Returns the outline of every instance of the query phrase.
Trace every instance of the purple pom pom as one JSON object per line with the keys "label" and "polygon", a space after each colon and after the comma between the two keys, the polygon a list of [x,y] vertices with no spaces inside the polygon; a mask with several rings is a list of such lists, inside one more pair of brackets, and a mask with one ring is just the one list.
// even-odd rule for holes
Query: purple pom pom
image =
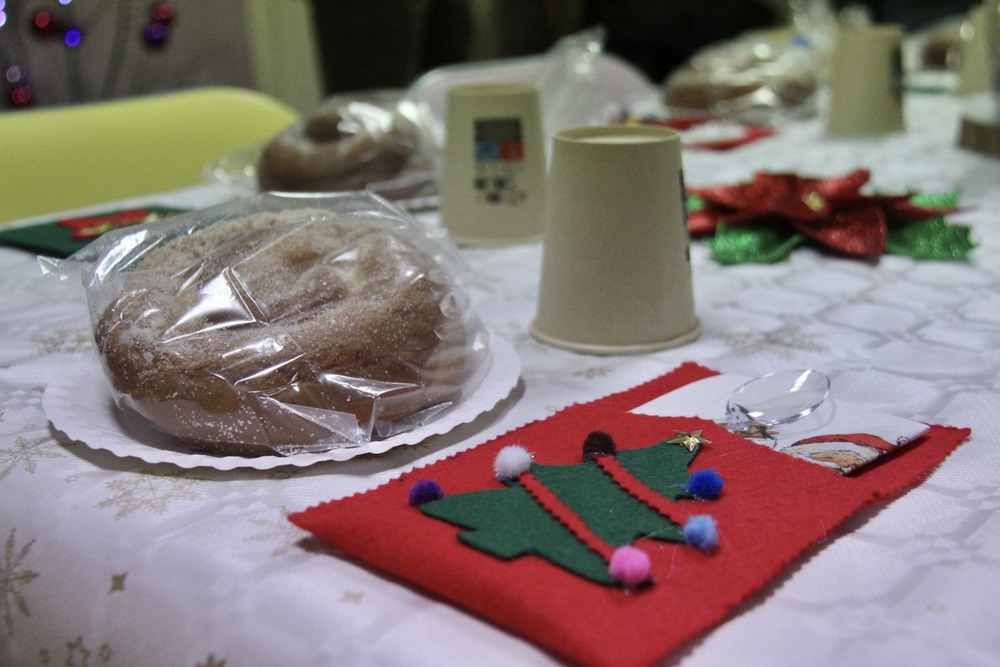
{"label": "purple pom pom", "polygon": [[445,494],[438,483],[432,480],[420,479],[411,487],[408,498],[410,506],[418,506],[424,503],[438,500],[444,497]]}
{"label": "purple pom pom", "polygon": [[614,551],[609,562],[609,574],[614,580],[627,587],[632,588],[639,586],[649,579],[651,570],[651,562],[649,557],[644,551],[629,545],[618,548]]}
{"label": "purple pom pom", "polygon": [[685,490],[696,498],[714,500],[718,498],[721,494],[724,483],[722,477],[714,470],[708,469],[695,472],[690,477],[687,483]]}
{"label": "purple pom pom", "polygon": [[686,523],[683,530],[687,543],[703,551],[711,551],[718,545],[718,534],[715,520],[711,516],[705,515],[696,515],[690,517]]}

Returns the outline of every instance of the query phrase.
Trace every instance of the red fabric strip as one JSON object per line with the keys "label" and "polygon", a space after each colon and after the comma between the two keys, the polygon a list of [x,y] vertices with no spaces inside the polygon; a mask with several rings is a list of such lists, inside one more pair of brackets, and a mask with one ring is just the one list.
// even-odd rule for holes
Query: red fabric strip
{"label": "red fabric strip", "polygon": [[600,555],[607,563],[616,548],[604,541],[592,531],[580,517],[529,471],[519,476],[518,481],[550,515],[561,523],[569,530],[589,549]]}
{"label": "red fabric strip", "polygon": [[597,464],[618,486],[635,498],[663,516],[680,525],[684,524],[692,513],[685,508],[652,490],[630,472],[613,456],[601,456],[594,458]]}

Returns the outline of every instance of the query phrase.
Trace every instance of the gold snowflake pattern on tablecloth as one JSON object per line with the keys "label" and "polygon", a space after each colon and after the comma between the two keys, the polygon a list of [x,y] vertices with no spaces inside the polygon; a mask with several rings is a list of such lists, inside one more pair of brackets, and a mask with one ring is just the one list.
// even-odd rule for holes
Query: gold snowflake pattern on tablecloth
{"label": "gold snowflake pattern on tablecloth", "polygon": [[511,320],[507,326],[507,333],[503,336],[517,349],[529,348],[544,353],[550,352],[550,348],[536,339],[524,325],[523,323]]}
{"label": "gold snowflake pattern on tablecloth", "polygon": [[157,515],[162,515],[175,501],[196,500],[200,497],[195,487],[205,480],[187,476],[182,471],[169,474],[155,474],[151,469],[143,468],[134,473],[120,476],[105,483],[106,488],[112,491],[112,496],[95,504],[98,509],[116,508],[115,519],[121,519],[141,510],[145,510]]}
{"label": "gold snowflake pattern on tablecloth", "polygon": [[[58,664],[68,667],[95,667],[111,664],[112,652],[108,644],[102,644],[95,650],[88,647],[82,635],[66,642],[66,660]],[[48,664],[49,652],[44,652],[45,660],[42,664]]]}
{"label": "gold snowflake pattern on tablecloth", "polygon": [[31,475],[35,472],[37,462],[42,459],[60,458],[64,456],[63,452],[46,436],[40,436],[33,438],[19,436],[14,439],[13,446],[5,448],[0,448],[0,481],[4,478],[18,466]]}
{"label": "gold snowflake pattern on tablecloth", "polygon": [[89,328],[75,328],[61,327],[44,331],[34,339],[40,347],[39,354],[73,354],[91,350],[94,346],[93,335]]}
{"label": "gold snowflake pattern on tablecloth", "polygon": [[23,592],[26,585],[38,577],[39,573],[26,568],[25,563],[36,540],[32,539],[18,549],[16,538],[16,529],[11,529],[4,543],[2,562],[0,562],[0,618],[3,622],[4,630],[7,635],[13,635],[14,619],[14,613],[18,612],[25,617],[30,617],[30,611]]}
{"label": "gold snowflake pattern on tablecloth", "polygon": [[361,605],[364,597],[364,593],[358,591],[346,590],[341,594],[340,602],[344,604]]}
{"label": "gold snowflake pattern on tablecloth", "polygon": [[127,572],[123,573],[117,574],[112,574],[110,587],[108,593],[111,594],[118,592],[124,592],[127,575]]}
{"label": "gold snowflake pattern on tablecloth", "polygon": [[286,507],[281,506],[279,519],[250,519],[251,522],[260,527],[262,531],[245,539],[245,541],[266,542],[273,542],[277,544],[270,554],[274,557],[281,556],[289,551],[293,545],[302,539],[303,534],[301,530],[288,521],[287,517],[290,512]]}
{"label": "gold snowflake pattern on tablecloth", "polygon": [[609,366],[598,366],[594,367],[588,367],[572,373],[572,377],[579,377],[587,379],[591,379],[603,377],[607,377],[612,372],[612,368]]}
{"label": "gold snowflake pattern on tablecloth", "polygon": [[102,665],[110,665],[112,661],[112,649],[107,643],[101,645],[96,653],[87,647],[82,636],[77,636],[76,638],[65,643],[66,658],[58,663],[53,663],[53,653],[47,648],[40,649],[37,658],[38,664],[46,666],[56,664],[63,667],[98,667]]}
{"label": "gold snowflake pattern on tablecloth", "polygon": [[771,331],[759,331],[725,332],[721,334],[723,338],[732,349],[734,353],[740,356],[749,356],[765,353],[771,353],[786,359],[792,358],[796,352],[822,352],[827,351],[826,346],[819,342],[819,336],[804,331],[796,325],[791,325]]}

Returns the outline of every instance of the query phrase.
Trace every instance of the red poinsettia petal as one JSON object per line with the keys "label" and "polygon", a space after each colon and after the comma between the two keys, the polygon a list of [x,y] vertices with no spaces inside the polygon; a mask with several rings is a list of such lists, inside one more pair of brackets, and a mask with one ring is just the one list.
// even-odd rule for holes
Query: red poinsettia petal
{"label": "red poinsettia petal", "polygon": [[727,216],[734,218],[725,222],[747,221],[765,216],[775,216],[792,221],[818,221],[829,217],[831,209],[829,200],[822,192],[835,190],[821,187],[821,181],[814,179],[804,179],[795,174],[758,172],[751,182],[730,186],[702,188],[692,190],[705,201],[721,209],[729,209]]}
{"label": "red poinsettia petal", "polygon": [[870,176],[868,170],[858,169],[844,176],[824,179],[795,177],[795,191],[787,194],[781,203],[776,205],[776,212],[790,221],[817,222],[831,219],[834,211],[843,208],[842,201],[846,199],[854,204],[865,199],[858,191],[868,180]]}
{"label": "red poinsettia petal", "polygon": [[831,212],[831,206],[828,198],[823,195],[816,179],[805,179],[795,174],[785,173],[759,173],[747,189],[746,197],[754,203],[745,210],[751,210],[759,215],[768,214],[783,218],[789,222],[796,221],[818,221],[828,218]]}
{"label": "red poinsettia petal", "polygon": [[834,199],[856,193],[870,180],[870,171],[866,169],[857,169],[843,176],[823,179],[804,179],[811,181],[810,186],[826,199]]}
{"label": "red poinsettia petal", "polygon": [[907,204],[912,194],[894,195],[883,194],[869,195],[858,193],[845,193],[834,198],[837,204],[838,208],[843,208],[873,205],[877,205],[886,210],[891,209],[903,204]]}
{"label": "red poinsettia petal", "polygon": [[707,204],[731,210],[737,210],[746,207],[750,202],[745,193],[748,184],[742,183],[733,185],[698,187],[690,188],[690,192],[698,196]]}
{"label": "red poinsettia petal", "polygon": [[882,209],[888,225],[910,223],[955,212],[958,208],[952,207],[938,208],[914,204],[911,200],[913,193],[901,195],[871,195],[853,194],[837,197],[834,204],[838,210],[843,210],[856,207],[876,205]]}
{"label": "red poinsettia petal", "polygon": [[758,222],[771,222],[777,220],[779,225],[781,220],[769,211],[743,211],[739,212],[734,212],[720,218],[719,224],[736,225]]}
{"label": "red poinsettia petal", "polygon": [[917,205],[910,202],[908,197],[903,200],[894,202],[890,206],[885,207],[888,224],[903,224],[927,219],[952,213],[961,210],[957,207],[937,208]]}
{"label": "red poinsettia petal", "polygon": [[[766,213],[738,211],[732,212],[713,206],[706,206],[702,208],[688,213],[687,221],[689,233],[693,235],[700,235],[713,234],[716,230],[717,226],[721,224],[730,225],[739,225],[747,223],[768,221],[776,219],[773,215]],[[782,224],[779,219],[777,224]]]}
{"label": "red poinsettia petal", "polygon": [[714,233],[718,223],[718,217],[706,209],[689,212],[687,216],[687,222],[689,233],[694,236],[709,235]]}
{"label": "red poinsettia petal", "polygon": [[885,214],[878,205],[844,210],[836,211],[830,221],[816,222],[793,222],[794,228],[830,249],[846,255],[863,257],[881,254],[884,250],[887,241],[888,231]]}
{"label": "red poinsettia petal", "polygon": [[776,203],[794,195],[797,177],[790,174],[755,173],[751,181],[733,185],[715,186],[691,189],[708,204],[734,212],[755,213],[759,214],[774,212]]}

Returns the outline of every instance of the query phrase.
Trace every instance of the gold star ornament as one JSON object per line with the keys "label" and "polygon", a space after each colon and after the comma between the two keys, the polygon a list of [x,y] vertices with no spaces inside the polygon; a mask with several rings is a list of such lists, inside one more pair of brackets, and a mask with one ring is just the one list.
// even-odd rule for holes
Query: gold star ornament
{"label": "gold star ornament", "polygon": [[710,444],[711,441],[702,437],[702,430],[698,430],[687,433],[675,430],[675,437],[667,441],[668,443],[681,445],[693,452],[699,446],[703,444]]}
{"label": "gold star ornament", "polygon": [[128,572],[120,574],[112,574],[111,581],[111,586],[108,594],[125,590],[125,583]]}

